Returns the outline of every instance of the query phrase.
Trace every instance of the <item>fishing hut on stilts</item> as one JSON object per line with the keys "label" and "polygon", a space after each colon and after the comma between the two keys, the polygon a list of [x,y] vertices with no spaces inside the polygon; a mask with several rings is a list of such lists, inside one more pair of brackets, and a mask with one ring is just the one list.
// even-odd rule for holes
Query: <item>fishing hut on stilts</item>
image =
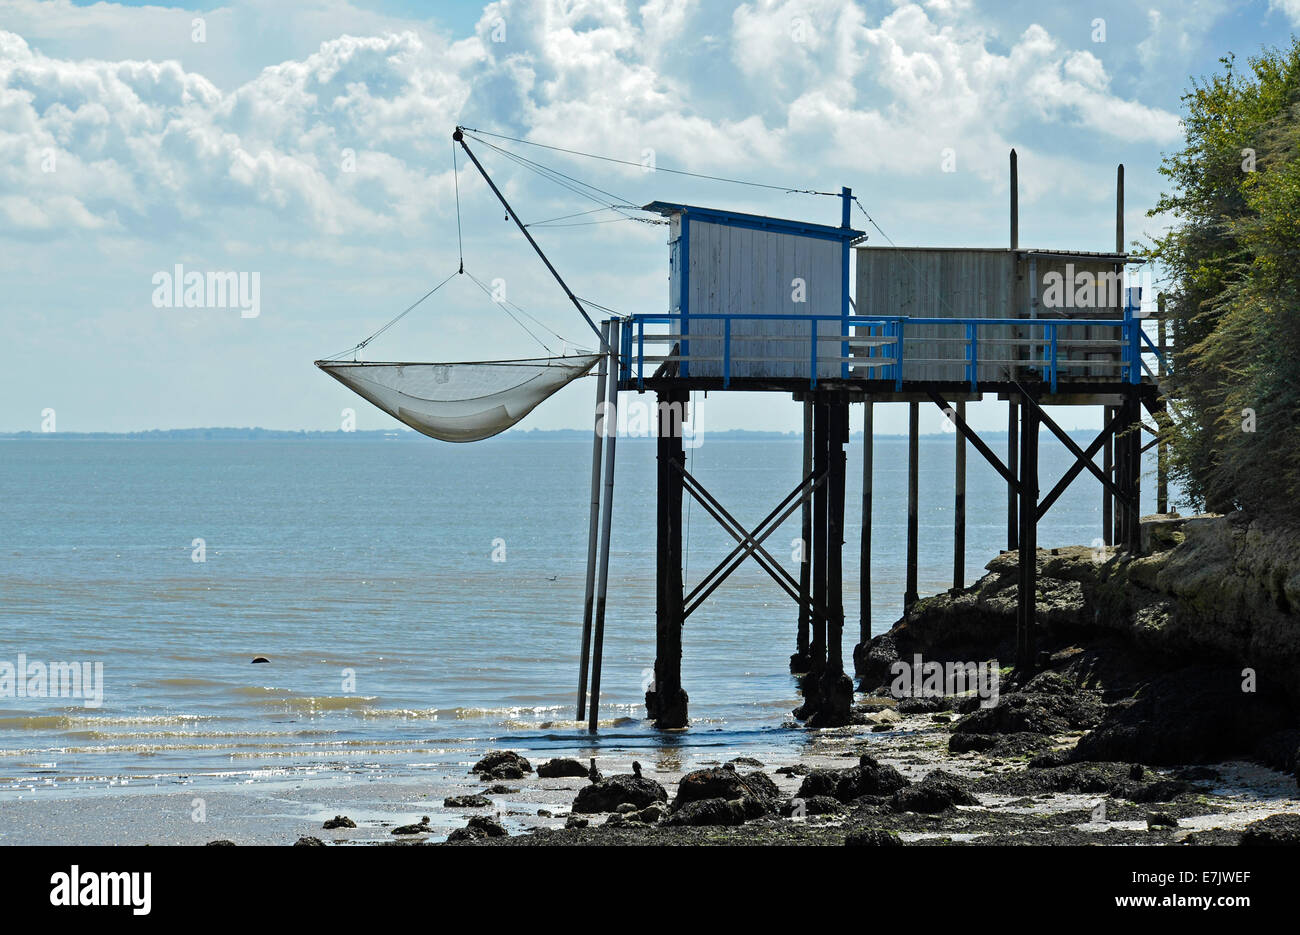
{"label": "fishing hut on stilts", "polygon": [[[863,232],[850,227],[852,192],[843,188],[839,227],[660,202],[645,206],[670,218],[668,311],[602,322],[612,348],[597,390],[598,411],[621,392],[653,393],[657,402],[656,651],[653,682],[645,696],[647,713],[660,728],[684,728],[690,720],[682,670],[682,625],[745,560],[754,560],[794,602],[797,620],[790,669],[799,676],[804,701],[794,714],[815,726],[847,722],[854,692],[842,655],[845,616],[842,583],[850,406],[862,403],[863,480],[858,633],[853,662],[859,667],[870,638],[874,405],[905,402],[909,409],[905,611],[918,601],[919,410],[931,404],[943,412],[955,433],[953,589],[965,586],[966,462],[970,447],[1005,481],[1007,549],[1019,553],[1016,667],[1035,668],[1038,522],[1085,470],[1102,483],[1102,542],[1132,551],[1138,550],[1142,453],[1158,445],[1157,512],[1167,510],[1166,455],[1158,433],[1167,418],[1161,380],[1168,370],[1162,297],[1153,341],[1138,289],[1126,287],[1125,268],[1136,261],[1124,250],[1123,167],[1118,168],[1115,249],[1109,253],[1027,248],[1019,244],[1017,156],[1011,151],[1010,246],[1003,248],[909,248],[865,244]],[[803,405],[803,466],[794,486],[754,528],[747,528],[686,467],[680,421],[692,392],[787,392]],[[577,716],[597,724],[607,589],[615,436],[603,436],[599,414],[593,456],[590,532]],[[733,550],[689,589],[683,580],[682,509],[688,496],[736,541]],[[998,452],[966,422],[966,404],[992,397],[1007,404],[1006,451]],[[1082,447],[1045,411],[1047,406],[1102,406],[1103,429]],[[793,574],[763,546],[769,535],[799,511],[804,557]],[[1074,463],[1044,491],[1039,469],[1040,435],[1044,429],[1071,453]],[[856,251],[856,298],[849,294],[850,250]],[[1144,445],[1143,430],[1158,437]]]}
{"label": "fishing hut on stilts", "polygon": [[[460,443],[486,438],[510,428],[555,391],[595,369],[596,394],[576,719],[598,727],[608,590],[620,393],[654,394],[656,401],[656,645],[653,682],[644,696],[648,715],[660,729],[683,728],[689,724],[689,700],[682,674],[683,624],[749,559],[795,602],[792,672],[799,675],[804,701],[794,713],[814,726],[846,723],[854,690],[843,659],[846,480],[851,405],[863,405],[859,622],[854,664],[860,670],[870,633],[874,411],[877,403],[905,403],[909,409],[905,611],[918,601],[919,410],[934,404],[955,432],[953,588],[965,586],[966,456],[972,447],[1005,481],[1007,549],[1019,553],[1016,666],[1031,671],[1036,665],[1037,523],[1085,470],[1102,483],[1102,543],[1135,552],[1140,546],[1141,455],[1158,445],[1156,512],[1167,511],[1164,441],[1167,360],[1163,298],[1158,299],[1153,341],[1137,289],[1126,288],[1125,268],[1134,261],[1124,249],[1123,166],[1118,169],[1115,250],[1109,253],[1024,248],[1019,245],[1017,161],[1010,152],[1010,244],[996,249],[872,246],[850,223],[854,204],[875,225],[848,187],[840,190],[841,216],[836,226],[657,201],[639,208],[617,201],[599,209],[668,227],[669,271],[666,311],[609,317],[597,324],[586,306],[613,312],[573,293],[467,144],[467,136],[595,201],[610,194],[500,148],[469,128],[457,127],[452,149],[461,148],[599,341],[596,351],[523,360],[429,363],[358,360],[367,344],[461,273],[488,291],[461,263],[458,270],[369,338],[316,366],[377,406],[427,436]],[[683,433],[692,392],[787,392],[803,409],[803,466],[792,487],[756,526],[745,526],[687,469]],[[736,542],[730,552],[689,588],[683,574],[683,506],[689,497]],[[966,422],[966,405],[989,397],[1007,403],[1007,448],[998,453]],[[1047,406],[1102,406],[1104,428],[1083,448],[1045,411]],[[1068,470],[1043,494],[1037,453],[1043,428],[1075,458]],[[763,543],[798,511],[802,546],[797,571],[788,570]],[[849,290],[854,252],[857,289]]]}

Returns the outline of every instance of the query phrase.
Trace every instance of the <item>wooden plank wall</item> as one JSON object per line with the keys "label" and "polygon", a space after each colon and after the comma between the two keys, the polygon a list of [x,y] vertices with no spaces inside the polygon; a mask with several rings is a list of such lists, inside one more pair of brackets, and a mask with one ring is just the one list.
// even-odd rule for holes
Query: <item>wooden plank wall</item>
{"label": "wooden plank wall", "polygon": [[[689,295],[691,376],[722,376],[722,322],[695,320],[694,315],[711,313],[799,316],[816,314],[841,315],[841,243],[793,234],[757,230],[691,219],[689,223]],[[732,322],[732,377],[803,377],[809,374],[809,328],[792,321]],[[806,303],[792,302],[793,279],[802,278],[806,284]],[[819,377],[840,376],[839,362],[818,363]],[[819,348],[819,357],[839,357],[839,342],[825,341]],[[841,336],[839,322],[822,322],[819,335]],[[716,362],[696,359],[716,355]]]}

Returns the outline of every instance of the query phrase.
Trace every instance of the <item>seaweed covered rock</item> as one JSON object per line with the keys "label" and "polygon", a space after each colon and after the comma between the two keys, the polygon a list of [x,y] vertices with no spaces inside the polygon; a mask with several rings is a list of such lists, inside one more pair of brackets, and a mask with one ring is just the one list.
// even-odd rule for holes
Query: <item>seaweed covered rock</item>
{"label": "seaweed covered rock", "polygon": [[589,774],[589,767],[572,758],[553,758],[539,765],[536,770],[539,778],[587,778]]}
{"label": "seaweed covered rock", "polygon": [[858,766],[839,770],[817,769],[810,772],[804,779],[796,795],[797,798],[809,799],[815,796],[829,796],[846,803],[862,796],[875,796],[890,795],[908,785],[908,781],[893,767],[881,764],[867,753],[860,757]]}
{"label": "seaweed covered rock", "polygon": [[1239,843],[1243,846],[1300,846],[1300,815],[1288,814],[1276,814],[1248,824],[1244,829]]}
{"label": "seaweed covered rock", "polygon": [[697,826],[714,825],[735,826],[768,813],[768,805],[752,796],[746,796],[729,800],[720,797],[691,801],[672,811],[663,821],[664,826]]}
{"label": "seaweed covered rock", "polygon": [[1241,672],[1219,666],[1195,665],[1160,675],[1145,683],[1135,695],[1110,706],[1098,726],[1079,740],[1075,755],[1077,760],[1142,762],[1151,765],[1170,765],[1217,762],[1241,752],[1252,751],[1261,740],[1288,726],[1286,713],[1276,700],[1262,693],[1242,691]]}
{"label": "seaweed covered rock", "polygon": [[894,833],[883,829],[867,829],[847,835],[844,841],[845,846],[901,846],[905,843]]}
{"label": "seaweed covered rock", "polygon": [[472,767],[471,772],[478,774],[484,780],[522,779],[525,775],[533,772],[533,768],[527,759],[512,751],[498,750],[489,752]]}
{"label": "seaweed covered rock", "polygon": [[1104,711],[1099,692],[1095,690],[1080,688],[1062,675],[1052,672],[1044,672],[1034,677],[1022,690],[1003,694],[991,707],[979,707],[959,721],[955,728],[955,733],[986,734],[1025,733],[1040,734],[1058,734],[1072,730],[1091,729],[1101,720]]}
{"label": "seaweed covered rock", "polygon": [[934,770],[925,776],[921,781],[898,790],[891,799],[891,805],[895,810],[928,814],[940,813],[961,805],[980,805],[979,801],[969,790],[967,782],[953,774],[940,770]]}
{"label": "seaweed covered rock", "polygon": [[629,803],[639,811],[656,802],[666,803],[668,798],[666,790],[657,781],[632,774],[619,774],[604,778],[580,789],[572,807],[574,813],[615,812],[620,804]]}
{"label": "seaweed covered rock", "polygon": [[681,778],[672,805],[674,811],[691,802],[717,798],[728,800],[751,797],[773,808],[781,798],[781,793],[771,778],[759,770],[743,775],[734,769],[725,766],[692,771]]}
{"label": "seaweed covered rock", "polygon": [[473,816],[464,828],[453,830],[447,838],[447,842],[464,841],[472,841],[487,838],[508,836],[507,830],[495,819],[485,816]]}

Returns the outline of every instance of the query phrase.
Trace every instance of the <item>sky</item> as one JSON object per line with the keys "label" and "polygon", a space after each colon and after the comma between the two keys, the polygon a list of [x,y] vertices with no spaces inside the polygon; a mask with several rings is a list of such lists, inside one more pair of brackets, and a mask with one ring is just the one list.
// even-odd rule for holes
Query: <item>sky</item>
{"label": "sky", "polygon": [[[851,187],[889,240],[904,245],[1006,246],[1009,149],[1020,155],[1020,245],[1057,249],[1113,249],[1115,165],[1125,163],[1127,239],[1147,242],[1170,222],[1147,214],[1162,190],[1158,162],[1181,143],[1180,95],[1229,52],[1243,59],[1300,31],[1300,0],[1116,2],[930,2],[605,0],[469,3],[240,2],[182,7],[61,0],[0,0],[0,322],[11,355],[0,383],[0,431],[101,431],[217,426],[336,430],[350,407],[360,430],[397,425],[315,369],[311,362],[354,346],[463,265],[537,320],[522,319],[551,351],[592,346],[592,335],[471,166],[453,173],[451,133],[456,124],[634,163],[627,166],[499,141],[503,147],[639,205],[657,199],[838,224],[838,201],[784,190]],[[623,313],[668,310],[666,229],[602,212],[532,229],[575,293]],[[481,360],[544,355],[538,341],[460,275],[365,349],[365,360]],[[592,210],[595,204],[472,141],[486,168],[527,223]],[[795,430],[801,422],[797,405],[751,394],[714,394],[698,410],[704,429]],[[237,273],[257,307],[176,307],[164,282],[176,270]],[[545,402],[520,428],[589,427],[592,381],[581,380]],[[877,432],[905,431],[905,406],[877,406]],[[655,166],[779,186],[771,190],[645,170]],[[970,410],[975,428],[1006,425],[989,402]],[[1099,425],[1099,413],[1080,408],[1061,415],[1068,428]],[[923,410],[922,431],[938,431],[941,414]],[[855,215],[875,244],[882,235]]]}

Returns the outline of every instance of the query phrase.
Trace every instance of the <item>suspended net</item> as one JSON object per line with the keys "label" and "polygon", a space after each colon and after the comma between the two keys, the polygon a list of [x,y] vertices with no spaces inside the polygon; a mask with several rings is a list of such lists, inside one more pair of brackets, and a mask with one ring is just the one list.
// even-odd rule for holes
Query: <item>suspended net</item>
{"label": "suspended net", "polygon": [[600,358],[599,353],[548,358],[483,362],[419,363],[365,362],[326,360],[316,361],[316,366],[382,410],[424,435],[450,442],[470,442],[489,438],[520,422],[537,405],[571,381],[586,374]]}

